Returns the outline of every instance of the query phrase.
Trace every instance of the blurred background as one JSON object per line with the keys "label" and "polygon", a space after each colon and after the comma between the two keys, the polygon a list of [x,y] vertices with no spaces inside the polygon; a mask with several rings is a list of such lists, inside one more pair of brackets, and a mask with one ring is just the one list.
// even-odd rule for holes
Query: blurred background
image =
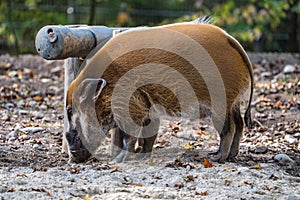
{"label": "blurred background", "polygon": [[102,25],[113,27],[153,26],[177,22],[188,21],[195,19],[200,16],[209,14],[215,17],[214,23],[224,29],[240,41],[247,51],[264,52],[298,52],[300,44],[300,0],[0,0],[0,54],[8,53],[14,55],[28,53],[32,53],[36,54],[34,43],[35,36],[41,27],[48,25],[60,25],[77,24]]}

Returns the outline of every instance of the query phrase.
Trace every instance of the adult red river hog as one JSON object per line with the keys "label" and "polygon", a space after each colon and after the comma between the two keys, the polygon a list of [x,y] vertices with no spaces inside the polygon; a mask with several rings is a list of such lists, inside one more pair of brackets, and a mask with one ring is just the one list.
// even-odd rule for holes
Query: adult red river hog
{"label": "adult red river hog", "polygon": [[[238,152],[244,126],[244,122],[249,127],[251,123],[250,109],[253,87],[253,76],[252,67],[248,57],[241,45],[231,36],[223,30],[213,25],[204,22],[207,20],[202,18],[195,22],[180,23],[148,28],[144,27],[123,32],[114,37],[87,59],[81,72],[69,87],[67,97],[67,107],[69,126],[66,136],[69,147],[70,161],[83,162],[96,152],[97,148],[101,145],[109,130],[112,130],[112,156],[116,161],[120,162],[136,158],[146,158],[150,156],[158,132],[161,116],[177,116],[198,119],[205,114],[210,114],[214,126],[220,135],[220,144],[218,152],[213,158],[219,162],[234,159]],[[240,103],[246,95],[248,103],[243,122],[240,111]],[[139,148],[135,147],[138,139]]]}

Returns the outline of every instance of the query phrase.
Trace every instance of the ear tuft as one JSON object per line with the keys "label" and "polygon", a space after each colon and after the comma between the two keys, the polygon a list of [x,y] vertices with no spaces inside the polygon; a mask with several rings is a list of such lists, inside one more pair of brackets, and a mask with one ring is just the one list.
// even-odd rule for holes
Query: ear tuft
{"label": "ear tuft", "polygon": [[103,89],[106,85],[107,84],[105,80],[101,78],[95,79],[90,78],[83,80],[79,87],[79,94],[78,92],[79,98],[79,102],[81,103],[87,101],[96,101],[96,100],[100,95]]}
{"label": "ear tuft", "polygon": [[96,89],[97,90],[97,94],[93,97],[93,99],[95,102],[100,95],[104,87],[106,86],[107,82],[103,79],[98,79],[98,85],[96,85],[100,88]]}

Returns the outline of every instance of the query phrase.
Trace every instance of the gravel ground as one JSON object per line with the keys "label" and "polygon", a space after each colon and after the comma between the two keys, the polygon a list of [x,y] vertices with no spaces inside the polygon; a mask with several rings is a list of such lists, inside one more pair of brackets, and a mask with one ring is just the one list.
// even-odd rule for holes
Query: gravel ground
{"label": "gravel ground", "polygon": [[108,154],[99,160],[92,159],[82,164],[67,164],[68,156],[61,152],[61,136],[63,128],[63,87],[64,73],[62,61],[46,61],[37,56],[25,55],[14,57],[7,55],[0,55],[0,192],[0,199],[288,199],[292,200],[300,199],[300,96],[300,54],[289,54],[249,53],[255,72],[255,87],[252,113],[255,124],[254,128],[250,130],[245,130],[241,145],[241,149],[236,162],[227,162],[223,164],[212,162],[209,153],[218,149],[218,136],[206,118],[200,122],[185,120],[164,121],[161,125],[152,160],[142,162],[114,163],[110,162]]}

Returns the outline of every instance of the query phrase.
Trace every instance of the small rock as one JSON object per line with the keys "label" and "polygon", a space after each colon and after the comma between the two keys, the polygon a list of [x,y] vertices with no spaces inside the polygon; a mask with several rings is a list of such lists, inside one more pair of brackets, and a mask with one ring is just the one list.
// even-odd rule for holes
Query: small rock
{"label": "small rock", "polygon": [[38,127],[28,127],[20,129],[20,131],[27,134],[30,133],[34,133],[44,130],[44,128]]}
{"label": "small rock", "polygon": [[272,88],[268,91],[271,91],[269,92],[275,94],[279,92],[278,91],[276,88]]}
{"label": "small rock", "polygon": [[284,73],[287,74],[295,72],[296,69],[295,66],[291,65],[286,65],[283,70]]}
{"label": "small rock", "polygon": [[40,108],[43,110],[47,110],[48,108],[48,106],[43,104],[42,106],[41,104]]}
{"label": "small rock", "polygon": [[11,71],[7,74],[11,77],[17,77],[18,76],[18,72],[16,71]]}
{"label": "small rock", "polygon": [[25,101],[23,100],[21,100],[17,102],[17,107],[21,108],[24,107],[25,103]]}
{"label": "small rock", "polygon": [[290,110],[292,112],[299,112],[299,109],[295,107],[291,107]]}
{"label": "small rock", "polygon": [[293,144],[297,143],[297,139],[291,135],[287,135],[289,134],[285,135],[284,140],[288,142],[289,144]]}
{"label": "small rock", "polygon": [[49,122],[53,121],[48,117],[44,117],[42,120],[42,123]]}
{"label": "small rock", "polygon": [[260,146],[256,147],[256,148],[254,152],[257,154],[263,154],[267,153],[268,149],[266,146]]}
{"label": "small rock", "polygon": [[277,74],[275,77],[274,75],[274,79],[277,83],[279,80],[283,80],[285,77],[285,75],[281,73]]}
{"label": "small rock", "polygon": [[39,80],[43,83],[51,83],[52,81],[52,79],[48,78],[43,78]]}
{"label": "small rock", "polygon": [[295,131],[295,129],[291,128],[287,128],[286,131],[286,133],[291,134],[293,134]]}
{"label": "small rock", "polygon": [[262,77],[266,78],[271,77],[272,73],[270,72],[263,72],[262,74],[261,72],[261,77]]}
{"label": "small rock", "polygon": [[274,160],[279,162],[283,164],[292,163],[294,163],[294,159],[293,161],[288,155],[284,154],[278,154],[274,156]]}
{"label": "small rock", "polygon": [[30,101],[28,105],[30,106],[28,107],[34,107],[38,104],[37,103],[36,101]]}
{"label": "small rock", "polygon": [[53,108],[54,108],[59,105],[60,105],[61,101],[53,101],[55,102],[51,103],[50,107]]}
{"label": "small rock", "polygon": [[33,147],[34,150],[40,150],[41,148],[39,144],[34,144]]}
{"label": "small rock", "polygon": [[22,128],[23,128],[23,125],[19,123],[17,123],[14,129],[16,131],[17,131]]}
{"label": "small rock", "polygon": [[28,115],[29,113],[29,111],[27,110],[20,110],[18,111],[20,115]]}
{"label": "small rock", "polygon": [[268,120],[275,120],[276,119],[273,114],[268,114]]}
{"label": "small rock", "polygon": [[11,131],[8,135],[7,133],[6,139],[8,140],[13,137],[16,138],[18,136],[16,131]]}
{"label": "small rock", "polygon": [[255,117],[258,118],[266,118],[269,116],[265,113],[255,113]]}
{"label": "small rock", "polygon": [[5,107],[9,109],[10,108],[14,108],[16,106],[12,103],[7,103],[6,102]]}
{"label": "small rock", "polygon": [[7,140],[10,142],[12,142],[16,140],[16,137],[11,137]]}
{"label": "small rock", "polygon": [[5,140],[7,138],[2,134],[0,134],[0,140]]}
{"label": "small rock", "polygon": [[284,133],[280,131],[275,131],[274,134],[274,136],[281,137],[282,137]]}
{"label": "small rock", "polygon": [[31,114],[37,119],[42,119],[44,116],[44,114],[40,112],[36,111],[35,111]]}
{"label": "small rock", "polygon": [[10,121],[11,119],[11,117],[9,115],[5,114],[1,117],[2,122],[3,121]]}

